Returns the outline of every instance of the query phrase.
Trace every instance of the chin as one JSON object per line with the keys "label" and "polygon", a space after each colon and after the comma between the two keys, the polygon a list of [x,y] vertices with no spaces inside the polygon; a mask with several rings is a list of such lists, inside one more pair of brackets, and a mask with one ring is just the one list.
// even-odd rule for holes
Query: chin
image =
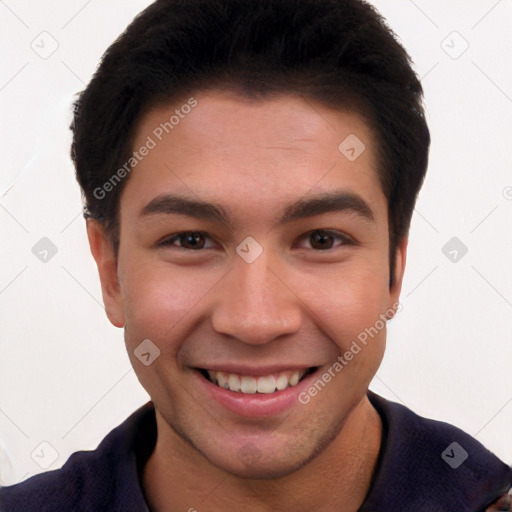
{"label": "chin", "polygon": [[208,458],[211,463],[226,472],[236,477],[244,479],[275,479],[284,477],[295,472],[304,466],[308,460],[304,460],[301,454],[298,458],[297,454],[288,456],[284,455],[278,456],[274,452],[268,456],[262,453],[257,453],[258,459],[251,459],[252,456],[245,453],[236,457],[226,459],[224,455],[216,461],[216,457],[212,458]]}
{"label": "chin", "polygon": [[[275,479],[287,476],[301,469],[322,452],[330,443],[336,435],[339,429],[333,429],[323,436],[319,436],[318,431],[314,434],[302,431],[299,426],[298,431],[288,437],[284,435],[274,436],[265,440],[260,439],[252,441],[243,440],[235,441],[231,438],[231,446],[227,446],[227,442],[221,442],[208,446],[203,446],[203,450],[196,448],[212,465],[236,477],[247,479]],[[223,446],[222,452],[217,448]]]}

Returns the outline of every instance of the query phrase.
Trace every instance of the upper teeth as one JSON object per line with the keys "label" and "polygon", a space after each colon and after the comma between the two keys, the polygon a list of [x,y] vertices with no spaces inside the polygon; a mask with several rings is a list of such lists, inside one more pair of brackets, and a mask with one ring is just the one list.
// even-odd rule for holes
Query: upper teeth
{"label": "upper teeth", "polygon": [[291,386],[295,386],[308,370],[304,369],[302,370],[284,371],[274,374],[263,376],[245,376],[219,371],[207,370],[210,380],[219,386],[226,389],[237,392],[241,392],[246,394],[263,393],[269,394],[277,390],[283,390]]}

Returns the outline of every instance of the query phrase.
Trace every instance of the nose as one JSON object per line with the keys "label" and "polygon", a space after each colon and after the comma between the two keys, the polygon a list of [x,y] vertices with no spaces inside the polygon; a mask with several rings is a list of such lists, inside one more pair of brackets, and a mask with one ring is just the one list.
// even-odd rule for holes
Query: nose
{"label": "nose", "polygon": [[222,285],[218,291],[212,316],[212,324],[216,332],[236,338],[245,343],[255,345],[267,343],[280,336],[293,334],[300,330],[302,322],[302,317],[299,299],[288,286],[280,273],[277,265],[269,265],[265,250],[253,263],[247,263],[238,256],[233,268],[222,282]]}

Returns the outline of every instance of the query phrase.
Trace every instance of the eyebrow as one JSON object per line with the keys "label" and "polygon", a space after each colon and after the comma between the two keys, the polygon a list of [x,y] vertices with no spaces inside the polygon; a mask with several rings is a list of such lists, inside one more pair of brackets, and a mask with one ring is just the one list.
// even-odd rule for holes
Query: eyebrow
{"label": "eyebrow", "polygon": [[163,195],[155,198],[148,203],[140,213],[140,217],[156,215],[186,215],[201,220],[208,220],[219,223],[230,224],[229,216],[224,208],[215,204],[174,195]]}
{"label": "eyebrow", "polygon": [[[370,206],[362,197],[357,194],[342,191],[322,193],[308,198],[302,198],[284,208],[284,212],[278,221],[281,225],[294,221],[326,213],[343,212],[355,214],[366,220],[375,221],[375,216]],[[212,203],[175,195],[161,195],[152,200],[141,210],[140,217],[145,217],[155,215],[183,215],[195,218],[199,220],[206,220],[231,226],[230,216],[222,206]]]}
{"label": "eyebrow", "polygon": [[286,207],[284,213],[277,223],[282,224],[309,217],[326,213],[337,212],[341,212],[354,213],[367,220],[374,221],[375,217],[370,206],[362,197],[357,194],[342,191],[324,193],[305,199],[301,199]]}

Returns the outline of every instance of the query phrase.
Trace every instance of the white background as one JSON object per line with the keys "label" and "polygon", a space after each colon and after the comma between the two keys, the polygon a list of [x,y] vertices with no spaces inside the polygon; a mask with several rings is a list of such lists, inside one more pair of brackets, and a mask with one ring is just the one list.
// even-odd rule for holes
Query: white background
{"label": "white background", "polygon": [[[102,437],[148,399],[135,376],[125,352],[122,331],[110,326],[105,315],[95,265],[89,253],[81,211],[81,200],[69,155],[72,96],[87,84],[104,50],[148,2],[144,0],[60,0],[32,1],[0,0],[0,38],[2,46],[0,73],[1,142],[0,209],[1,248],[0,285],[0,478],[9,485],[44,470],[40,465],[59,468],[73,451],[95,448]],[[512,158],[511,145],[512,123],[512,1],[466,1],[374,1],[411,54],[425,90],[428,118],[433,138],[429,171],[412,223],[408,264],[402,297],[403,311],[390,323],[386,358],[371,388],[389,399],[401,402],[421,414],[455,424],[477,438],[508,463],[512,464]],[[41,237],[48,237],[59,251],[44,264],[31,251]],[[455,235],[468,247],[468,252],[454,264],[441,249]],[[30,46],[48,51],[58,44],[55,53],[43,60]]]}

